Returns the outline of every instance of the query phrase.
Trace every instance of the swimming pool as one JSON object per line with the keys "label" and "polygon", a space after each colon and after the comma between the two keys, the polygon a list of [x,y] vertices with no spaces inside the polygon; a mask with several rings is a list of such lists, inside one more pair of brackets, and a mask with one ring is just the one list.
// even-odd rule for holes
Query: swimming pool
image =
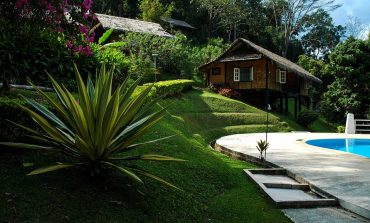
{"label": "swimming pool", "polygon": [[314,146],[326,148],[336,150],[342,151],[359,155],[364,156],[368,158],[370,158],[370,139],[346,139],[342,138],[340,139],[319,139],[309,140],[305,142],[308,144]]}

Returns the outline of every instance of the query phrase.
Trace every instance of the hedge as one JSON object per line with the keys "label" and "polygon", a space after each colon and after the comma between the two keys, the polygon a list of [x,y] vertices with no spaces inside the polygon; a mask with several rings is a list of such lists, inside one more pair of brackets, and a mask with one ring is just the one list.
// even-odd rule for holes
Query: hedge
{"label": "hedge", "polygon": [[[180,93],[191,89],[193,84],[196,83],[192,80],[180,79],[176,80],[172,80],[156,82],[154,86],[149,95],[150,98],[155,98],[161,96],[174,96],[180,94]],[[152,83],[147,83],[149,84],[144,84],[144,86],[148,86],[152,84],[154,83]]]}

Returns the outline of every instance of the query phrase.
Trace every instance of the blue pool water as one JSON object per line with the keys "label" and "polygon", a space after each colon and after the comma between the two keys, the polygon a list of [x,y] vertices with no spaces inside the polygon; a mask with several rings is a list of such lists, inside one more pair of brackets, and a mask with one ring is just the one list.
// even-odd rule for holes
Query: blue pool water
{"label": "blue pool water", "polygon": [[363,156],[370,158],[370,139],[317,139],[313,140],[309,140],[305,142],[310,145],[336,150],[347,152]]}

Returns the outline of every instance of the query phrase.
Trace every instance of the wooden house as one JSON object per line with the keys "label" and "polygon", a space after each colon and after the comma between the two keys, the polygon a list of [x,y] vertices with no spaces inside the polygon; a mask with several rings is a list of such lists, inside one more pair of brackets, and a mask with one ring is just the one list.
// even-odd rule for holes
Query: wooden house
{"label": "wooden house", "polygon": [[257,105],[265,105],[270,104],[276,109],[280,110],[281,113],[288,113],[289,98],[294,98],[295,116],[303,103],[308,106],[310,100],[308,90],[311,84],[316,83],[320,84],[322,81],[298,65],[247,40],[240,38],[235,41],[227,50],[214,60],[199,67],[199,70],[204,73],[207,83],[215,86],[222,87],[231,88],[238,91],[242,95],[244,100],[248,101]]}

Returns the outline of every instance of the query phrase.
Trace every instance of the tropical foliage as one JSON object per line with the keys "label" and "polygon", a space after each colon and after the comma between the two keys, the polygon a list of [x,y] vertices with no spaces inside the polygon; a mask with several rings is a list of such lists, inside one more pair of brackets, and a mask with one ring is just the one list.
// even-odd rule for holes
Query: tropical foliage
{"label": "tropical foliage", "polygon": [[[183,161],[170,157],[152,154],[138,155],[125,155],[125,153],[141,146],[153,143],[169,137],[139,143],[135,143],[145,132],[156,124],[165,114],[165,108],[152,112],[153,106],[156,101],[144,104],[146,98],[152,87],[148,86],[136,95],[132,95],[140,80],[129,86],[127,80],[113,91],[112,86],[113,74],[112,70],[107,70],[103,64],[94,84],[89,77],[86,86],[76,66],[75,67],[76,79],[78,86],[78,98],[74,97],[65,87],[60,85],[49,75],[50,80],[58,98],[54,98],[35,87],[36,91],[46,99],[55,112],[37,102],[24,98],[33,110],[22,105],[18,105],[42,128],[40,132],[26,126],[14,124],[27,131],[38,144],[16,143],[0,143],[4,145],[28,149],[45,150],[60,153],[74,161],[60,163],[31,171],[29,175],[39,174],[57,170],[76,167],[89,170],[92,175],[98,174],[107,169],[114,168],[139,183],[144,183],[138,175],[142,175],[159,181],[172,187],[176,187],[160,178],[130,165],[133,160],[170,161]],[[114,164],[119,161],[125,166]]]}
{"label": "tropical foliage", "polygon": [[260,154],[260,157],[261,161],[267,160],[266,159],[266,152],[269,146],[269,143],[268,142],[264,140],[259,140],[261,141],[257,141],[257,145],[256,147]]}
{"label": "tropical foliage", "polygon": [[[26,77],[32,78],[37,84],[43,84],[47,78],[44,74],[44,70],[47,69],[54,73],[59,80],[62,78],[69,78],[73,77],[73,69],[69,69],[72,67],[72,56],[69,51],[65,46],[63,35],[57,33],[53,33],[50,29],[33,26],[26,24],[20,28],[17,25],[9,23],[1,22],[0,29],[0,46],[1,50],[0,57],[0,67],[1,71],[0,76],[4,82],[8,82],[12,81],[21,84],[26,84]],[[88,63],[81,63],[81,65],[85,68]],[[13,34],[17,32],[17,36]]]}
{"label": "tropical foliage", "polygon": [[166,18],[170,17],[172,12],[174,9],[174,5],[172,4],[166,5],[162,4],[159,0],[141,0],[139,6],[139,8],[141,12],[141,16],[144,20],[148,21],[159,22],[161,21],[161,18]]}
{"label": "tropical foliage", "polygon": [[[206,44],[200,45],[194,45],[183,34],[177,34],[175,38],[167,38],[155,36],[147,34],[129,33],[126,35],[121,35],[121,41],[125,42],[131,63],[129,71],[135,77],[143,76],[143,83],[153,82],[159,80],[177,79],[182,78],[195,79],[201,82],[201,75],[198,71],[198,66],[211,60],[217,57],[228,45],[224,43],[222,39],[210,39]],[[154,55],[156,55],[156,65],[154,65]]]}
{"label": "tropical foliage", "polygon": [[349,112],[354,112],[357,117],[366,117],[367,112],[370,110],[370,104],[369,100],[370,96],[370,92],[368,84],[370,83],[370,41],[366,40],[356,40],[352,36],[338,46],[329,57],[329,71],[334,80],[328,87],[328,91],[323,94],[322,106],[321,107],[323,115],[329,120],[333,122],[344,122],[346,113]]}

